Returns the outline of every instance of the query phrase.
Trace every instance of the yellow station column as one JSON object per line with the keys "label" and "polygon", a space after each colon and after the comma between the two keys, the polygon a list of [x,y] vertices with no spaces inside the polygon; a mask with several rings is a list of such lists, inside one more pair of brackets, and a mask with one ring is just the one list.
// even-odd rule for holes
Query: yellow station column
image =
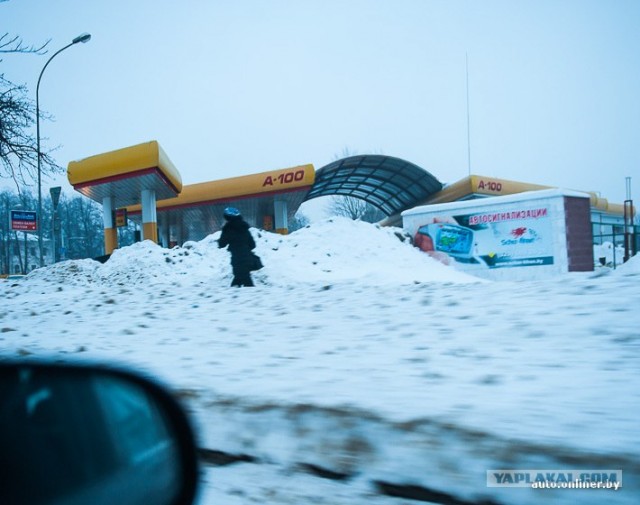
{"label": "yellow station column", "polygon": [[114,202],[113,197],[105,197],[103,200],[103,212],[104,234],[104,246],[106,255],[110,255],[118,247],[117,232],[114,221]]}
{"label": "yellow station column", "polygon": [[155,191],[150,189],[141,190],[142,222],[142,236],[143,240],[151,240],[156,243],[158,242],[157,220],[156,197]]}

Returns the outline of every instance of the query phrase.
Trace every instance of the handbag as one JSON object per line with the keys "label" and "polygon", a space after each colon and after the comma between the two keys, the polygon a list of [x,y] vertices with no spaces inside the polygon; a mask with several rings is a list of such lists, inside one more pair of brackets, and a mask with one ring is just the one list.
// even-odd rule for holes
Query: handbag
{"label": "handbag", "polygon": [[255,271],[260,270],[264,266],[259,256],[252,252],[251,253],[252,258],[251,262],[251,266],[250,271]]}

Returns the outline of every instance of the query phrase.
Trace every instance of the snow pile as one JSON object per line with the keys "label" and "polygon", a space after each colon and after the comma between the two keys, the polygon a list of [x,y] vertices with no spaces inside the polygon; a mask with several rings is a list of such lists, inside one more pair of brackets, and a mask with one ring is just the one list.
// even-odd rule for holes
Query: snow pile
{"label": "snow pile", "polygon": [[100,266],[100,263],[90,259],[67,261],[55,264],[45,268],[36,269],[28,274],[27,278],[30,282],[37,281],[43,281],[58,284],[85,286],[90,284],[96,281],[96,273]]}
{"label": "snow pile", "polygon": [[211,235],[199,242],[188,242],[184,246],[171,249],[165,249],[149,241],[138,243],[132,246],[114,251],[111,257],[98,271],[101,281],[105,283],[114,283],[123,285],[138,284],[161,284],[169,282],[183,281],[193,283],[204,281],[221,279],[230,272],[229,261],[226,251],[219,249],[215,237]]}
{"label": "snow pile", "polygon": [[600,245],[594,245],[593,249],[594,251],[594,255],[595,265],[598,266],[616,267],[622,265],[625,252],[624,247],[620,246],[616,246],[611,242],[605,242]]}
{"label": "snow pile", "polygon": [[[358,281],[367,284],[402,284],[418,282],[454,282],[459,283],[482,282],[476,278],[441,264],[412,246],[408,237],[399,228],[382,228],[376,225],[343,218],[336,218],[306,227],[286,236],[251,229],[256,241],[256,253],[262,258],[265,268],[254,275],[257,284],[273,286],[321,282],[326,283]],[[95,282],[107,285],[167,284],[178,281],[192,285],[203,283],[213,286],[227,286],[232,278],[228,252],[218,248],[219,231],[198,242],[186,242],[183,247],[165,249],[149,241],[144,241],[115,251],[104,265],[88,260],[63,262],[52,267],[34,271],[29,277],[52,282],[65,282],[72,283]]]}
{"label": "snow pile", "polygon": [[616,275],[623,276],[636,276],[640,275],[640,254],[636,254],[635,256],[629,259],[629,261],[618,266],[618,268],[614,271]]}
{"label": "snow pile", "polygon": [[282,281],[323,282],[357,281],[367,284],[401,284],[417,282],[480,282],[478,279],[441,264],[411,245],[409,237],[400,228],[388,228],[345,218],[333,218],[304,228],[287,236],[260,233],[256,253],[264,259],[266,282],[276,284]]}

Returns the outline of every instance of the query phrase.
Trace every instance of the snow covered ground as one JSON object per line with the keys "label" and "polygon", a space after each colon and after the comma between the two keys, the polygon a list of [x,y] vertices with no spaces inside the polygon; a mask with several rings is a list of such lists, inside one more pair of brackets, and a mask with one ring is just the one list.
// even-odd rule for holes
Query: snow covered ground
{"label": "snow covered ground", "polygon": [[[217,249],[216,235],[169,251],[146,241],[117,251],[105,265],[89,260],[66,262],[35,271],[19,282],[0,282],[0,351],[3,356],[52,356],[65,359],[105,359],[150,373],[170,384],[192,411],[202,447],[238,456],[246,462],[223,466],[205,466],[200,503],[233,505],[252,503],[401,504],[409,500],[382,495],[381,490],[407,490],[438,503],[536,504],[545,501],[556,503],[637,503],[640,492],[640,317],[640,257],[614,271],[568,275],[543,282],[484,282],[439,264],[410,245],[400,229],[381,229],[365,223],[336,219],[313,225],[285,237],[253,230],[265,268],[254,275],[257,288],[233,289],[227,251]],[[493,469],[622,469],[624,488],[618,491],[506,489],[486,486],[486,471]]]}

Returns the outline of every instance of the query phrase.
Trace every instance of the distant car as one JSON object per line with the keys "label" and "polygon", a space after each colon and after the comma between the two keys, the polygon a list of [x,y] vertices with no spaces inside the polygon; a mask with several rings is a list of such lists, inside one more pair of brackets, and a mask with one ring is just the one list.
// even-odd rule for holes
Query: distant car
{"label": "distant car", "polygon": [[8,281],[14,281],[23,279],[26,276],[22,274],[2,274],[4,275],[0,275],[0,279],[4,279]]}

